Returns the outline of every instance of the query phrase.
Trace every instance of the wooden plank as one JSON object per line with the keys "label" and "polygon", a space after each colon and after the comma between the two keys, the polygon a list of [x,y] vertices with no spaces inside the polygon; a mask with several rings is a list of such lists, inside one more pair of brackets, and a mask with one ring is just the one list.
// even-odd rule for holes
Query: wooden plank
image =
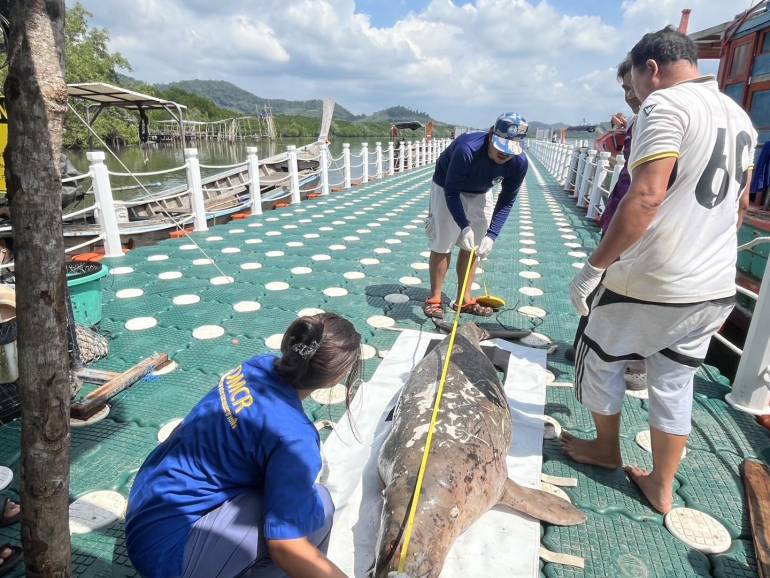
{"label": "wooden plank", "polygon": [[164,353],[156,354],[135,365],[130,369],[118,375],[86,396],[83,402],[71,405],[71,416],[78,419],[85,420],[101,409],[105,403],[119,393],[129,388],[135,383],[154,371],[158,367],[168,362],[168,356]]}
{"label": "wooden plank", "polygon": [[770,470],[762,463],[750,460],[745,460],[742,465],[744,482],[757,561],[758,570],[760,578],[770,578]]}
{"label": "wooden plank", "polygon": [[89,368],[79,368],[76,373],[77,377],[83,381],[89,383],[98,384],[102,384],[106,383],[120,375],[119,372],[106,371]]}

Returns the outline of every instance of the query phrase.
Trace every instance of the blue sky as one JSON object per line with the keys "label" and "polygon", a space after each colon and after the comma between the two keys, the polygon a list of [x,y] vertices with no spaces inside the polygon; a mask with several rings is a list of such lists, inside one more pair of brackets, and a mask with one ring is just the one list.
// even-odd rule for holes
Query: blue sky
{"label": "blue sky", "polygon": [[[517,111],[530,120],[575,123],[584,118],[598,122],[626,108],[615,75],[615,66],[644,33],[678,21],[682,7],[692,7],[691,32],[729,20],[752,0],[281,0],[145,0],[136,3],[123,0],[80,0],[93,15],[92,24],[109,29],[111,48],[121,52],[132,65],[131,75],[148,82],[165,83],[192,78],[226,80],[265,98],[305,99],[331,97],[354,113],[370,113],[396,104],[422,110],[443,121],[471,127],[486,127],[500,112]],[[714,73],[716,65],[704,63],[703,69]]]}

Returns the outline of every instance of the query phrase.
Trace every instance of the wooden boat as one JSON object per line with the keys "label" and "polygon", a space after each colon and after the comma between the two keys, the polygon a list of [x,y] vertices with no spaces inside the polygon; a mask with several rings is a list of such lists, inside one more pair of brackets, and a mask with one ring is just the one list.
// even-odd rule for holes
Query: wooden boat
{"label": "wooden boat", "polygon": [[[190,190],[185,183],[157,193],[145,194],[126,201],[115,200],[115,208],[121,240],[127,245],[146,244],[166,235],[170,231],[193,222]],[[207,217],[211,224],[222,218],[250,209],[252,201],[249,192],[249,175],[247,165],[223,171],[203,179],[202,186]],[[287,154],[283,153],[260,162],[260,184],[263,211],[271,210],[282,200],[287,200],[291,196]],[[303,199],[320,184],[317,142],[298,149],[298,178]],[[77,219],[67,220],[63,225],[66,246],[72,246],[100,234],[101,230],[93,211]]]}

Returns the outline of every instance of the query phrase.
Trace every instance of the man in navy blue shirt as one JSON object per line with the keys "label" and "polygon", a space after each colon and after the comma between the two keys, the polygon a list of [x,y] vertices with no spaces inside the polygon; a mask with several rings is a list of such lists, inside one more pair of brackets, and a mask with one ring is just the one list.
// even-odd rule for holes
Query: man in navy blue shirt
{"label": "man in navy blue shirt", "polygon": [[[457,265],[458,291],[455,308],[461,303],[462,311],[476,315],[489,316],[493,310],[478,303],[471,297],[471,288],[476,265],[471,266],[471,274],[464,297],[460,293],[471,250],[476,247],[478,259],[487,258],[508,216],[527,170],[528,163],[519,142],[526,134],[528,126],[525,120],[516,113],[507,113],[500,116],[489,132],[472,132],[458,136],[439,157],[433,177],[431,197],[426,229],[431,248],[430,263],[431,295],[422,309],[428,317],[443,318],[444,312],[442,294],[443,285],[450,264],[452,247],[456,244],[460,249]],[[493,202],[491,188],[501,181],[502,187],[496,203]]]}

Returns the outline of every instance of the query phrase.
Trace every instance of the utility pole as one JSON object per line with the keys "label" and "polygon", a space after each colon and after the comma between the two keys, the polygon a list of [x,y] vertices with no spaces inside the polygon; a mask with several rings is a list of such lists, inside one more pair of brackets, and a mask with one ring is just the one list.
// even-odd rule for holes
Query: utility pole
{"label": "utility pole", "polygon": [[22,405],[22,537],[27,577],[61,578],[70,576],[70,546],[68,516],[70,437],[69,422],[70,404],[69,363],[66,331],[65,278],[60,196],[61,180],[59,168],[64,120],[67,107],[67,90],[64,71],[64,0],[0,0],[0,8],[10,21],[8,49],[9,70],[4,89],[9,119],[9,137],[5,155],[9,198],[14,235],[19,361],[20,376],[18,384]]}

